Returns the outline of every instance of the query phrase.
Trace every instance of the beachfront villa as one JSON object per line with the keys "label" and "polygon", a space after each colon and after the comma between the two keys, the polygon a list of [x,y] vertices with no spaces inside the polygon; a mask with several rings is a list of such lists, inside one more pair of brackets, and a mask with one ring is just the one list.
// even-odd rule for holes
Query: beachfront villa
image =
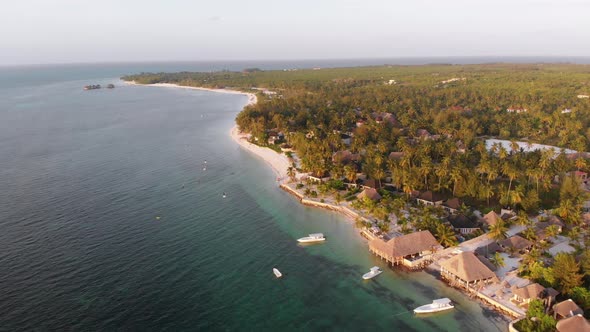
{"label": "beachfront villa", "polygon": [[533,283],[519,288],[515,288],[512,290],[513,296],[511,300],[517,304],[521,305],[525,305],[536,299],[541,299],[544,297],[545,287],[537,283]]}
{"label": "beachfront villa", "polygon": [[518,235],[515,235],[511,237],[506,239],[505,239],[500,242],[499,241],[499,245],[505,249],[510,250],[515,250],[515,252],[519,252],[522,253],[528,250],[532,247],[534,243]]}
{"label": "beachfront villa", "polygon": [[482,217],[483,222],[489,227],[494,225],[503,219],[496,213],[496,212],[492,210]]}
{"label": "beachfront villa", "polygon": [[365,188],[362,192],[357,195],[357,199],[362,200],[363,198],[367,198],[374,201],[378,201],[382,198],[380,194],[378,193],[376,189],[372,188]]}
{"label": "beachfront villa", "polygon": [[425,267],[432,262],[432,256],[435,251],[441,247],[434,237],[429,231],[425,230],[393,238],[387,241],[379,238],[376,238],[369,241],[369,250],[379,257],[385,260],[392,265],[401,265],[411,269],[420,269]]}
{"label": "beachfront villa", "polygon": [[417,203],[425,205],[435,206],[439,206],[442,205],[443,201],[444,198],[439,194],[431,191],[427,191],[425,192],[421,192],[416,199]]}
{"label": "beachfront villa", "polygon": [[473,288],[477,285],[483,286],[485,284],[497,281],[497,278],[494,272],[478,259],[473,252],[462,252],[441,263],[441,275],[442,279],[448,282],[453,286],[461,287],[468,289]]}
{"label": "beachfront villa", "polygon": [[590,332],[590,324],[582,315],[578,314],[578,315],[557,321],[556,328],[558,332]]}
{"label": "beachfront villa", "polygon": [[442,204],[444,210],[445,209],[448,213],[454,214],[458,213],[461,208],[463,204],[463,203],[460,199],[456,198],[452,198],[447,200]]}
{"label": "beachfront villa", "polygon": [[583,314],[583,310],[571,299],[566,300],[558,303],[553,306],[554,318],[558,320],[574,316],[579,314]]}
{"label": "beachfront villa", "polygon": [[447,219],[455,231],[459,232],[460,234],[465,235],[470,234],[480,229],[478,222],[462,214],[450,216]]}

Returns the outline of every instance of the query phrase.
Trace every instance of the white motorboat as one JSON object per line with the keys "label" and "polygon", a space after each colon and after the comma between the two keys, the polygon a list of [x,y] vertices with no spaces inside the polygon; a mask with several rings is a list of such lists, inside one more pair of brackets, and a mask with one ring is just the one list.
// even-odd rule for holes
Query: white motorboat
{"label": "white motorboat", "polygon": [[376,276],[382,273],[382,272],[378,266],[373,266],[368,273],[366,273],[361,277],[365,280],[371,279]]}
{"label": "white motorboat", "polygon": [[323,234],[321,233],[312,233],[314,234],[309,234],[307,237],[299,238],[297,241],[301,243],[319,242],[324,241],[326,240]]}
{"label": "white motorboat", "polygon": [[440,299],[436,299],[430,304],[424,305],[414,309],[414,313],[418,314],[427,313],[431,313],[443,311],[451,309],[455,308],[454,307],[450,299],[446,298],[442,298]]}
{"label": "white motorboat", "polygon": [[273,272],[277,278],[281,278],[282,277],[282,273],[276,268],[273,268]]}

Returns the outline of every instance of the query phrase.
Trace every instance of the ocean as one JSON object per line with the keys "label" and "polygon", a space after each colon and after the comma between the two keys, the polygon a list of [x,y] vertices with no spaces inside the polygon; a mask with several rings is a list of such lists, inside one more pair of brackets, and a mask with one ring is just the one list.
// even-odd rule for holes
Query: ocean
{"label": "ocean", "polygon": [[[145,71],[210,70],[222,67],[241,69],[245,63],[226,64],[208,63],[172,63],[168,64],[116,64],[15,67],[0,67],[0,302],[0,331],[188,331],[362,330],[383,329],[402,331],[504,331],[507,324],[500,316],[445,285],[427,272],[411,273],[388,269],[380,260],[370,254],[351,221],[331,212],[303,206],[277,186],[273,172],[264,162],[238,146],[228,135],[236,116],[248,99],[244,96],[182,89],[127,86],[118,79],[121,75]],[[457,307],[451,312],[423,317],[413,316],[411,309],[441,297],[450,297]],[[301,246],[295,239],[316,232],[325,233],[328,239],[324,244]],[[376,264],[386,271],[371,281],[362,281],[361,276]],[[83,91],[83,85],[114,83],[117,88]],[[271,270],[277,266],[285,276],[277,280]],[[273,64],[275,68],[297,66],[293,63]]]}

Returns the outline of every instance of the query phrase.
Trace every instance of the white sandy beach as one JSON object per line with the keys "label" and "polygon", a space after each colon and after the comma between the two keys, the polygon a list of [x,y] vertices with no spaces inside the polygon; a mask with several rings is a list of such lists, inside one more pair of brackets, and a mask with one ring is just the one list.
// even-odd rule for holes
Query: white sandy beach
{"label": "white sandy beach", "polygon": [[[238,127],[236,124],[230,131],[230,135],[235,142],[245,149],[264,160],[273,170],[277,176],[281,181],[287,178],[287,168],[292,165],[286,155],[278,153],[268,148],[261,147],[247,141],[247,134],[241,134]],[[252,105],[257,102],[257,96],[252,93],[243,92],[235,90],[225,89],[215,89],[183,86],[167,83],[147,84],[138,84],[134,82],[125,82],[130,85],[138,85],[154,87],[177,88],[197,90],[221,93],[234,94],[240,94],[248,96],[248,103],[244,106]]]}
{"label": "white sandy beach", "polygon": [[287,169],[292,165],[286,155],[277,153],[277,152],[265,147],[261,147],[252,143],[248,142],[246,134],[240,133],[237,125],[231,129],[230,134],[233,140],[239,144],[240,146],[264,160],[274,171],[281,181],[287,178]]}
{"label": "white sandy beach", "polygon": [[242,92],[240,91],[228,89],[213,89],[209,88],[197,87],[183,86],[175,84],[167,83],[143,84],[139,84],[133,81],[129,82],[125,82],[126,84],[131,85],[138,85],[152,87],[177,88],[195,90],[214,92],[220,93],[245,95],[248,96],[248,103],[244,106],[252,105],[257,103],[257,96],[253,93]]}

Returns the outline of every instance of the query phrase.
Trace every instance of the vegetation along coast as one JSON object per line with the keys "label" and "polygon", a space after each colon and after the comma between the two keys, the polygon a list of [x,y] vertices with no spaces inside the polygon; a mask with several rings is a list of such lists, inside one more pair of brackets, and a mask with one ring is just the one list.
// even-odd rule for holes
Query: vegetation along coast
{"label": "vegetation along coast", "polygon": [[520,331],[552,331],[571,326],[582,328],[589,325],[583,315],[590,315],[590,205],[588,180],[590,139],[590,66],[566,64],[512,64],[448,65],[440,64],[419,66],[382,66],[349,68],[262,70],[251,68],[241,72],[175,73],[146,73],[123,77],[125,81],[163,86],[183,86],[251,94],[250,102],[238,116],[231,134],[237,143],[261,157],[274,168],[283,189],[299,197],[303,203],[337,210],[353,218],[368,241],[369,250],[392,267],[410,270],[431,269],[445,282],[487,303],[517,320],[512,327]]}

